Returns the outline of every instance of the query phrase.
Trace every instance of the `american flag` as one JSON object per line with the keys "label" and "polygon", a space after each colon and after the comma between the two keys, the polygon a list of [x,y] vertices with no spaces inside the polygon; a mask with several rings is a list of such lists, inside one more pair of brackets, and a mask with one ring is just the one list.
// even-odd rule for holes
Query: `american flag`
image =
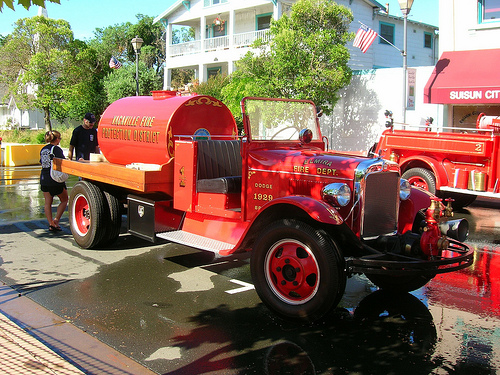
{"label": "american flag", "polygon": [[109,62],[109,67],[113,69],[118,69],[123,65],[113,56],[112,56]]}
{"label": "american flag", "polygon": [[359,47],[364,54],[369,48],[378,35],[375,31],[364,25],[361,25],[361,26],[358,30],[355,38],[353,44],[354,47]]}

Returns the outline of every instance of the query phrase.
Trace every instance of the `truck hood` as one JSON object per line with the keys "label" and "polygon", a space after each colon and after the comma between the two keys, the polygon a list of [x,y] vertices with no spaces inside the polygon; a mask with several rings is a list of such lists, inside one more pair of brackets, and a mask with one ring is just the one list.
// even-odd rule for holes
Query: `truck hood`
{"label": "truck hood", "polygon": [[397,164],[384,160],[336,153],[319,150],[306,150],[275,149],[271,150],[258,150],[250,152],[249,167],[257,169],[263,169],[271,171],[288,172],[294,174],[298,174],[328,177],[333,177],[352,180],[357,170],[366,169],[368,165],[377,163],[388,166],[390,165],[390,169],[398,169]]}

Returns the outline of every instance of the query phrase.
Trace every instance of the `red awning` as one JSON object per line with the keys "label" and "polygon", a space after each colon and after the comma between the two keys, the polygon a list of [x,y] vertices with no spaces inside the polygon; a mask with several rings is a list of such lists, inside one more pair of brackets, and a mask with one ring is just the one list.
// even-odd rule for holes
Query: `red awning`
{"label": "red awning", "polygon": [[500,59],[500,49],[493,49],[489,50],[479,50],[444,52],[437,63],[433,72],[424,89],[424,103],[451,104],[487,104],[500,103],[500,71],[499,67]]}

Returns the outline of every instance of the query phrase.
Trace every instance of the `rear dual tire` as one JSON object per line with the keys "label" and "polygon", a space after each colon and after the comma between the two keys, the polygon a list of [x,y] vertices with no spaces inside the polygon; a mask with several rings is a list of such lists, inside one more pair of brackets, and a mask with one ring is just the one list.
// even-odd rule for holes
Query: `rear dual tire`
{"label": "rear dual tire", "polygon": [[86,249],[91,249],[100,246],[108,245],[118,237],[121,225],[121,207],[117,198],[107,192],[103,192],[100,188],[88,181],[79,181],[71,190],[69,202],[69,214],[70,226],[74,239],[79,246]]}

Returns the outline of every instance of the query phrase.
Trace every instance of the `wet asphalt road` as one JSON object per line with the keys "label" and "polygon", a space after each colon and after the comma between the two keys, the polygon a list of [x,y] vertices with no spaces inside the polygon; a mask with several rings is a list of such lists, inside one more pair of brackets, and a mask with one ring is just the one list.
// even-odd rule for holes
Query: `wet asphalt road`
{"label": "wet asphalt road", "polygon": [[[306,326],[297,326],[278,320],[263,306],[251,285],[248,255],[242,254],[225,258],[214,258],[212,254],[167,242],[154,245],[123,233],[113,247],[101,251],[80,249],[72,240],[66,213],[62,220],[63,233],[49,233],[43,213],[43,197],[39,191],[38,180],[39,169],[35,167],[0,168],[0,280],[95,337],[159,374],[495,374],[500,368],[500,203],[480,199],[467,209],[456,213],[456,217],[466,217],[472,225],[468,242],[475,250],[475,264],[467,270],[438,276],[426,286],[412,293],[396,297],[379,292],[363,275],[349,279],[345,296],[330,320]],[[67,186],[73,186],[77,179],[72,177]]]}

